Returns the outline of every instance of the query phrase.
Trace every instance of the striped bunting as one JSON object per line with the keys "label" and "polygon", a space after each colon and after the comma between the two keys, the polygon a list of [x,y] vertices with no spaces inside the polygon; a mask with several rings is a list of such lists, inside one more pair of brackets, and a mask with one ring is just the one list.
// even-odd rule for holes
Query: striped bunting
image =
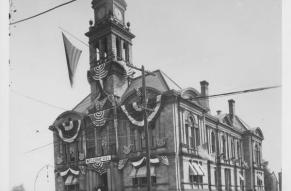
{"label": "striped bunting", "polygon": [[66,36],[62,33],[63,40],[65,49],[66,58],[68,70],[71,87],[73,84],[73,80],[76,70],[79,59],[82,52],[82,51],[78,49],[70,42]]}
{"label": "striped bunting", "polygon": [[92,76],[93,79],[96,80],[101,80],[107,76],[108,72],[105,68],[106,67],[106,63],[102,63],[104,64],[101,64],[95,67],[91,70]]}
{"label": "striped bunting", "polygon": [[96,172],[100,175],[104,174],[105,172],[106,174],[107,169],[104,164],[103,162],[99,162],[95,163],[91,164],[91,165]]}
{"label": "striped bunting", "polygon": [[[137,126],[142,127],[144,126],[144,122],[143,117],[142,110],[138,104],[134,103],[127,105],[122,105],[121,108],[123,112],[127,117],[132,124]],[[155,98],[151,99],[149,99],[147,104],[147,108],[151,109],[153,111],[150,111],[147,118],[148,122],[150,122],[154,120],[159,112],[161,108],[161,95],[159,95]]]}
{"label": "striped bunting", "polygon": [[58,132],[59,137],[65,142],[70,143],[74,142],[76,138],[77,138],[81,127],[82,121],[80,120],[70,120],[72,121],[65,122],[55,127]]}

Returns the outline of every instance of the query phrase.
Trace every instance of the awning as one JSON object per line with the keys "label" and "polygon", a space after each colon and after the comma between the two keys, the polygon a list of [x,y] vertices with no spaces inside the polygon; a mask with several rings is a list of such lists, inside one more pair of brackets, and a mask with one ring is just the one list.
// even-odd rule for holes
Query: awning
{"label": "awning", "polygon": [[137,170],[133,167],[129,175],[130,178],[136,177],[136,174]]}
{"label": "awning", "polygon": [[189,161],[189,171],[190,175],[198,175],[198,173]]}
{"label": "awning", "polygon": [[204,176],[205,174],[200,164],[198,164],[194,162],[191,163],[193,167],[197,172],[197,175]]}
{"label": "awning", "polygon": [[78,184],[78,179],[72,175],[70,175],[66,178],[65,185],[73,185]]}
{"label": "awning", "polygon": [[244,176],[240,173],[238,174],[240,179],[244,181],[245,180]]}
{"label": "awning", "polygon": [[[146,177],[147,175],[147,171],[146,166],[144,166],[142,167],[137,170],[136,177]],[[152,166],[150,166],[150,175],[152,176],[156,176],[155,173],[155,168]]]}

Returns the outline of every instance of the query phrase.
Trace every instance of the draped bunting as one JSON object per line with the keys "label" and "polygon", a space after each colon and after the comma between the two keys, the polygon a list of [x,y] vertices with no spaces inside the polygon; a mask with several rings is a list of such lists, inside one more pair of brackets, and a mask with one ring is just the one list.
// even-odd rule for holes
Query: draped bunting
{"label": "draped bunting", "polygon": [[64,176],[68,175],[69,172],[72,173],[72,174],[77,176],[78,174],[79,176],[80,171],[69,168],[67,170],[60,172],[60,176],[64,177]]}
{"label": "draped bunting", "polygon": [[[106,110],[103,109],[105,105],[109,105],[112,106],[112,99],[115,99],[110,95],[107,96],[107,97],[101,100],[100,101],[98,97],[94,102],[95,110],[96,111],[97,109],[97,112],[88,114],[89,119],[90,119],[94,126],[99,127],[101,127],[105,125],[107,121],[109,113],[109,111],[108,109]],[[109,101],[110,104],[107,104],[107,101]]]}
{"label": "draped bunting", "polygon": [[[142,111],[141,106],[136,106],[139,104],[135,102],[136,103],[134,103],[127,105],[123,105],[121,106],[122,110],[130,121],[133,124],[137,126],[143,127],[144,125],[143,115]],[[159,95],[155,98],[151,99],[148,100],[147,109],[151,110],[150,111],[147,118],[148,122],[151,122],[157,115],[160,110],[161,106],[161,95]]]}
{"label": "draped bunting", "polygon": [[57,126],[56,127],[59,136],[64,142],[71,143],[77,138],[80,130],[82,120],[72,120],[71,121],[65,122]]}
{"label": "draped bunting", "polygon": [[[134,167],[138,167],[141,166],[146,159],[146,157],[142,157],[141,159],[135,162],[132,162],[132,164]],[[158,164],[160,162],[159,158],[152,158],[151,160],[150,158],[150,163],[153,164]]]}

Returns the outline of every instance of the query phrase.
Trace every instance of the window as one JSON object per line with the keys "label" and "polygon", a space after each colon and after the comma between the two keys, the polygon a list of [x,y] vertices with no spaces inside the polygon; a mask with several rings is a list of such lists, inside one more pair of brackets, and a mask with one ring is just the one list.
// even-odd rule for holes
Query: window
{"label": "window", "polygon": [[76,161],[78,157],[77,156],[77,152],[76,143],[71,143],[68,145],[69,149],[69,161],[71,162]]}
{"label": "window", "polygon": [[195,136],[196,142],[196,146],[199,146],[200,144],[200,131],[198,126],[195,126]]}
{"label": "window", "polygon": [[100,50],[98,44],[96,47],[96,60],[99,61],[100,59]]}
{"label": "window", "polygon": [[235,140],[231,139],[231,148],[232,158],[235,158],[235,148],[234,141]]}
{"label": "window", "polygon": [[125,61],[129,62],[127,61],[129,61],[129,47],[128,43],[125,43],[124,41],[124,45],[123,49],[124,47]]}
{"label": "window", "polygon": [[118,60],[121,60],[122,56],[121,49],[121,39],[118,37],[116,37],[116,46],[117,56]]}
{"label": "window", "polygon": [[[142,187],[147,185],[147,177],[134,177],[136,178],[132,178],[133,187],[134,186],[138,186]],[[155,176],[151,176],[151,181],[152,185],[156,184],[157,183],[156,178]]]}
{"label": "window", "polygon": [[93,128],[89,128],[88,130],[87,128],[86,135],[86,144],[87,158],[90,158],[95,157],[95,130]]}
{"label": "window", "polygon": [[222,146],[223,158],[226,159],[226,143],[225,136],[222,136]]}
{"label": "window", "polygon": [[186,138],[186,144],[189,145],[189,125],[187,124],[185,124],[185,128]]}
{"label": "window", "polygon": [[218,169],[214,168],[214,181],[216,188],[218,185],[218,179],[217,170]]}
{"label": "window", "polygon": [[203,176],[199,175],[190,175],[190,182],[195,185],[199,185],[198,186],[203,184]]}
{"label": "window", "polygon": [[69,185],[65,186],[65,191],[78,191],[79,189],[79,185],[78,184],[76,185]]}
{"label": "window", "polygon": [[213,131],[211,133],[211,148],[213,153],[216,152],[216,144],[215,135]]}
{"label": "window", "polygon": [[226,191],[230,191],[231,189],[231,173],[230,169],[225,169],[225,189]]}
{"label": "window", "polygon": [[241,156],[240,151],[240,144],[238,140],[237,145],[237,158],[239,159],[241,157],[240,154]]}
{"label": "window", "polygon": [[134,186],[138,186],[138,178],[134,178],[132,179],[133,185]]}
{"label": "window", "polygon": [[106,58],[108,54],[107,42],[107,38],[105,37],[102,41],[102,47],[103,45],[102,51],[103,49],[102,56],[104,58]]}
{"label": "window", "polygon": [[260,164],[260,149],[257,143],[255,146],[255,155],[256,163],[259,164]]}

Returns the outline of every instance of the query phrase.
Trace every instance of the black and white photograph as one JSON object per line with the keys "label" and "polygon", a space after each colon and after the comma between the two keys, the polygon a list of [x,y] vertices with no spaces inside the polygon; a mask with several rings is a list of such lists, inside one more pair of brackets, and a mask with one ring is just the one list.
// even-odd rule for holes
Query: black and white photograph
{"label": "black and white photograph", "polygon": [[288,143],[283,141],[290,131],[290,109],[284,99],[285,87],[282,71],[291,71],[291,67],[283,69],[284,41],[284,1],[280,0],[49,0],[9,0],[1,28],[7,28],[6,39],[8,44],[0,43],[7,56],[1,63],[1,97],[1,165],[3,180],[7,183],[4,191],[283,191],[288,191],[288,183],[284,173],[291,169],[289,162],[286,166],[282,158],[288,158]]}

